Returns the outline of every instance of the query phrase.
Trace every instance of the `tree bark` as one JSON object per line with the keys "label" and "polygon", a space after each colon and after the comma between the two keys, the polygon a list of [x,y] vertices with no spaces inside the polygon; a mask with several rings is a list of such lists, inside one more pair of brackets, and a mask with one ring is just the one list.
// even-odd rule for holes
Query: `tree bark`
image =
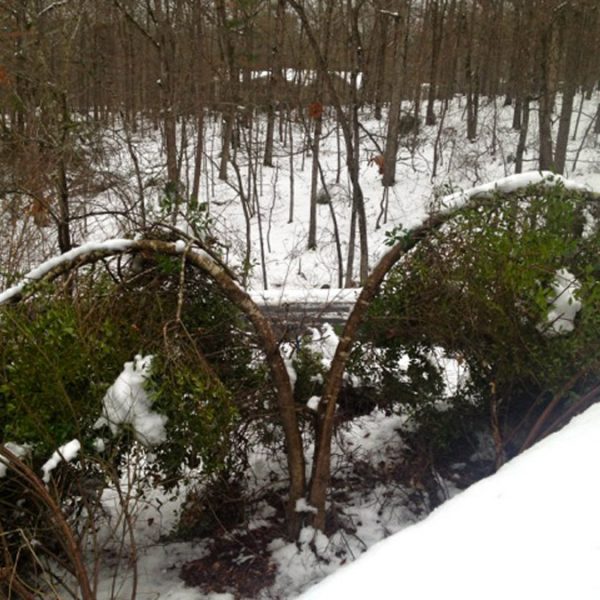
{"label": "tree bark", "polygon": [[530,100],[527,96],[522,102],[522,108],[521,112],[522,120],[519,132],[519,137],[516,151],[515,162],[515,173],[521,173],[523,169],[523,158],[525,150],[529,126]]}
{"label": "tree bark", "polygon": [[275,97],[278,91],[281,74],[281,54],[283,43],[285,16],[285,0],[278,0],[277,4],[276,21],[276,39],[271,54],[271,72],[269,78],[269,92],[266,133],[265,146],[263,161],[264,166],[273,167],[273,154],[275,123],[275,107],[276,101]]}
{"label": "tree bark", "polygon": [[539,102],[539,170],[554,170],[553,142],[552,129],[552,115],[554,107],[557,80],[558,58],[558,41],[554,22],[550,22],[542,34],[542,54],[541,77],[541,86]]}
{"label": "tree bark", "polygon": [[404,46],[401,40],[402,34],[402,21],[406,19],[406,13],[403,14],[397,13],[394,19],[394,44],[395,52],[393,64],[394,64],[394,76],[392,86],[392,94],[388,118],[388,123],[384,156],[384,162],[382,183],[384,187],[393,186],[395,182],[396,166],[396,159],[398,148],[398,142],[400,125],[404,68],[404,61],[403,56],[404,50]]}
{"label": "tree bark", "polygon": [[429,81],[428,96],[426,114],[426,125],[434,125],[436,121],[434,106],[437,93],[438,66],[442,40],[445,5],[445,0],[441,0],[442,4],[440,8],[440,0],[431,0],[430,5],[431,30],[432,34],[431,52],[429,68]]}

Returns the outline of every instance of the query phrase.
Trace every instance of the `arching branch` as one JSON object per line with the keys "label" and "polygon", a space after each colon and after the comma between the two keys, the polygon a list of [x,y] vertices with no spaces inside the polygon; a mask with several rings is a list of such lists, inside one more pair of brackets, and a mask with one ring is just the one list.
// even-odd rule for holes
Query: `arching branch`
{"label": "arching branch", "polygon": [[22,281],[0,294],[0,304],[19,301],[36,282],[51,281],[64,274],[109,257],[125,254],[142,254],[149,256],[184,256],[186,263],[200,270],[213,280],[225,297],[244,313],[253,325],[266,359],[277,394],[278,410],[286,441],[287,451],[287,460],[290,482],[288,505],[288,520],[289,536],[296,537],[300,524],[300,516],[295,510],[297,500],[303,497],[305,492],[305,462],[291,383],[279,349],[279,344],[269,321],[244,289],[239,286],[226,269],[203,250],[194,247],[187,249],[184,242],[170,242],[146,239],[138,240],[117,239],[99,243],[89,243],[46,261],[28,273]]}
{"label": "arching branch", "polygon": [[371,303],[384,279],[397,262],[420,242],[427,238],[463,209],[479,205],[486,200],[493,199],[499,194],[508,194],[532,185],[548,186],[561,185],[568,189],[596,198],[587,188],[546,171],[524,173],[509,177],[466,191],[447,196],[444,200],[445,207],[442,211],[427,218],[420,224],[411,230],[382,257],[369,276],[345,325],[327,375],[319,408],[319,420],[315,443],[316,444],[309,487],[309,502],[316,510],[313,519],[313,526],[322,530],[325,525],[325,504],[330,475],[331,449],[336,404],[341,388],[346,367],[359,327],[364,319]]}

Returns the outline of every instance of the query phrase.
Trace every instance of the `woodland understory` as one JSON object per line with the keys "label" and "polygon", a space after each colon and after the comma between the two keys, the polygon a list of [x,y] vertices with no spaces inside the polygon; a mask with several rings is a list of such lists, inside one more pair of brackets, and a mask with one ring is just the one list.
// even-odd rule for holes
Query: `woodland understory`
{"label": "woodland understory", "polygon": [[[235,598],[291,598],[383,538],[427,515],[432,509],[560,427],[598,399],[599,270],[600,110],[598,40],[600,13],[596,1],[519,0],[175,1],[83,1],[7,0],[0,9],[0,405],[0,598],[145,598],[153,570],[191,586],[157,596],[185,600],[219,592]],[[318,315],[352,289],[351,310],[332,326]],[[304,318],[290,312],[293,305],[305,306]],[[318,289],[324,300],[307,300]]]}

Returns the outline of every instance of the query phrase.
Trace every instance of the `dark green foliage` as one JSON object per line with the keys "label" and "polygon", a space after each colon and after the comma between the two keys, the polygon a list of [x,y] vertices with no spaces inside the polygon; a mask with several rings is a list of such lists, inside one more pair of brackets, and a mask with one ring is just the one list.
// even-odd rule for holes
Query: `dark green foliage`
{"label": "dark green foliage", "polygon": [[[598,376],[597,346],[600,339],[600,287],[597,280],[600,239],[594,216],[595,201],[558,186],[530,188],[518,194],[487,200],[478,207],[466,209],[439,231],[417,246],[390,275],[374,304],[362,335],[375,349],[384,398],[412,409],[421,421],[436,425],[439,434],[444,422],[457,425],[456,414],[479,412],[487,420],[494,409],[506,444],[517,449],[528,428],[555,394],[563,393],[563,408]],[[567,269],[581,285],[577,295],[584,306],[576,316],[574,332],[554,334],[547,318],[555,292],[551,286],[559,269]],[[435,407],[440,391],[430,356],[434,347],[469,368],[470,382],[448,399],[455,409],[442,411]],[[398,358],[406,353],[411,357],[409,371],[398,370]]]}
{"label": "dark green foliage", "polygon": [[59,446],[76,437],[83,437],[100,413],[100,402],[106,390],[118,374],[128,356],[122,328],[108,320],[94,321],[83,306],[58,298],[51,301],[40,300],[35,306],[24,304],[4,309],[0,323],[0,411],[4,417],[0,425],[0,439],[34,444],[36,455],[48,457]]}
{"label": "dark green foliage", "polygon": [[102,398],[123,368],[138,353],[154,355],[150,391],[154,399],[153,410],[168,416],[167,430],[168,442],[157,449],[158,465],[171,482],[176,482],[181,466],[196,467],[201,464],[206,472],[226,467],[235,438],[232,434],[238,414],[234,404],[245,396],[255,374],[249,366],[252,354],[243,322],[230,304],[222,299],[212,284],[193,270],[186,269],[181,287],[181,261],[164,257],[159,262],[145,265],[144,273],[118,283],[103,276],[81,280],[74,300],[60,295],[48,298],[43,289],[34,300],[3,308],[0,332],[0,440],[32,444],[34,464],[38,465],[62,444],[76,437],[92,452],[91,440],[100,434],[109,438],[114,453],[133,440],[125,428],[121,437],[113,439],[108,431],[98,432],[92,428],[102,411]]}

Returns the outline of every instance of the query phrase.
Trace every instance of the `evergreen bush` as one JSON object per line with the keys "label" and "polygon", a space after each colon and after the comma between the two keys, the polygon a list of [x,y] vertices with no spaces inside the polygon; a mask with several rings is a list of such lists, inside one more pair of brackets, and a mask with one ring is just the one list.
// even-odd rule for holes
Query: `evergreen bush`
{"label": "evergreen bush", "polygon": [[[597,346],[600,339],[599,235],[596,201],[558,185],[531,187],[509,195],[498,195],[463,211],[418,246],[390,273],[362,331],[363,349],[370,348],[380,386],[389,406],[411,411],[422,424],[428,425],[431,443],[452,438],[471,426],[475,412],[490,423],[497,442],[497,452],[511,454],[519,450],[537,420],[552,401],[552,418],[545,417],[543,431],[586,392],[598,376]],[[445,406],[439,406],[441,372],[432,357],[441,354],[469,375],[462,385],[446,391]],[[582,303],[573,320],[560,320],[556,310],[557,296],[564,305]],[[558,285],[561,275],[566,275],[567,286]]]}

